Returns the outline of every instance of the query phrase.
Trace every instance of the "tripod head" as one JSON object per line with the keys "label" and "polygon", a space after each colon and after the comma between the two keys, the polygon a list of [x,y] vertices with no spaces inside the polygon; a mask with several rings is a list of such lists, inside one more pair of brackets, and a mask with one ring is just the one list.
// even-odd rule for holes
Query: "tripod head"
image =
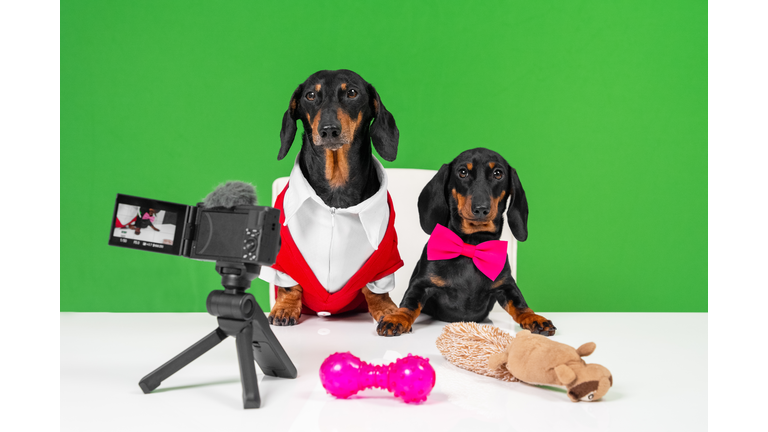
{"label": "tripod head", "polygon": [[244,320],[250,320],[257,311],[257,304],[252,294],[244,292],[250,287],[251,283],[260,273],[260,266],[252,264],[221,261],[216,261],[216,271],[221,275],[224,291],[215,290],[210,293],[206,301],[206,307],[209,314],[221,318]]}

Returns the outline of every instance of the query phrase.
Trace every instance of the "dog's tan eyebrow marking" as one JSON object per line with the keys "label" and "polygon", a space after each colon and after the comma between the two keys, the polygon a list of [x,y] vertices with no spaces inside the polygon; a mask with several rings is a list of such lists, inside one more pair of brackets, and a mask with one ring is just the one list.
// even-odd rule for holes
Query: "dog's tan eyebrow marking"
{"label": "dog's tan eyebrow marking", "polygon": [[315,90],[318,91],[320,91],[321,87],[321,84],[316,84],[315,86]]}
{"label": "dog's tan eyebrow marking", "polygon": [[467,165],[466,165],[468,170],[472,170],[473,168],[473,164],[471,163],[467,163]]}
{"label": "dog's tan eyebrow marking", "polygon": [[347,86],[347,84],[346,83],[342,83],[341,85],[341,89],[344,90],[346,90]]}
{"label": "dog's tan eyebrow marking", "polygon": [[493,288],[497,288],[502,285],[505,281],[504,277],[494,282],[491,287],[493,290]]}
{"label": "dog's tan eyebrow marking", "polygon": [[489,165],[489,166],[492,170],[495,166],[495,162],[490,162]]}

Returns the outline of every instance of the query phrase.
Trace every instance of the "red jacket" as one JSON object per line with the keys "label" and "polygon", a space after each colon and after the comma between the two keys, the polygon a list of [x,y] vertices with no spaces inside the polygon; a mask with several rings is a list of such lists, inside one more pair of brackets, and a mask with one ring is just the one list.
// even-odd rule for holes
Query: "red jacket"
{"label": "red jacket", "polygon": [[327,312],[334,314],[355,310],[362,312],[368,311],[367,303],[361,289],[368,283],[382,278],[393,273],[404,265],[397,248],[397,235],[394,227],[395,213],[390,194],[386,193],[390,212],[388,224],[383,238],[378,247],[364,264],[349,280],[340,290],[334,293],[329,293],[317,279],[296,245],[284,220],[283,206],[284,196],[289,185],[287,185],[278,196],[275,203],[275,208],[280,209],[281,237],[282,244],[275,263],[271,268],[285,273],[296,281],[303,288],[302,305],[302,313],[309,314],[320,312]]}

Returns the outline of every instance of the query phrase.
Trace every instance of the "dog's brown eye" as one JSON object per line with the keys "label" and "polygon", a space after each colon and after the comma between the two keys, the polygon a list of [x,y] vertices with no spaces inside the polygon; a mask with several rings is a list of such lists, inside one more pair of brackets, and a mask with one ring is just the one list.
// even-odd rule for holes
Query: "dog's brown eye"
{"label": "dog's brown eye", "polygon": [[498,180],[502,179],[503,177],[503,171],[499,169],[497,169],[493,171],[493,177]]}
{"label": "dog's brown eye", "polygon": [[315,92],[308,92],[305,97],[306,97],[306,99],[310,101],[314,101],[316,97],[316,96]]}
{"label": "dog's brown eye", "polygon": [[357,97],[358,93],[356,90],[352,89],[350,89],[347,93],[347,97],[351,99],[353,99]]}
{"label": "dog's brown eye", "polygon": [[467,177],[468,173],[467,169],[463,168],[460,168],[458,171],[458,173],[460,178],[465,178]]}

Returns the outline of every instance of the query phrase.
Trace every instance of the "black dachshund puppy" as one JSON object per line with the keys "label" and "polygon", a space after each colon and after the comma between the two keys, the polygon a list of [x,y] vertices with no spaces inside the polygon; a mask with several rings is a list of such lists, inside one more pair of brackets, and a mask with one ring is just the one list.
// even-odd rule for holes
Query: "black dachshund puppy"
{"label": "black dachshund puppy", "polygon": [[[508,221],[510,228],[517,241],[525,241],[528,235],[527,224],[528,206],[524,190],[516,172],[500,154],[484,148],[476,148],[462,153],[449,164],[444,164],[419,195],[418,205],[421,228],[432,236],[413,272],[409,285],[397,311],[381,318],[376,331],[381,336],[396,336],[411,331],[414,320],[422,312],[440,320],[450,322],[479,322],[486,319],[496,300],[521,327],[534,333],[551,336],[557,328],[547,319],[534,313],[528,306],[511,273],[505,245],[498,245],[501,255],[497,261],[497,276],[493,278],[480,270],[473,260],[476,246],[486,242],[497,241],[501,236],[504,212],[509,200]],[[436,233],[432,233],[438,224],[448,228],[458,244],[454,258],[430,260],[428,250]]]}
{"label": "black dachshund puppy", "polygon": [[[316,206],[309,197],[304,202],[319,213],[316,219],[294,210],[294,214],[302,214],[306,217],[298,228],[305,231],[315,230],[331,232],[339,223],[338,210],[351,208],[365,202],[368,207],[375,205],[385,217],[392,210],[382,186],[386,180],[386,173],[373,155],[372,147],[387,161],[393,161],[397,154],[399,135],[393,116],[384,106],[376,89],[356,73],[348,70],[323,71],[313,74],[293,92],[282,122],[279,161],[286,156],[295,138],[298,122],[303,123],[302,147],[290,178],[294,192],[300,188],[306,194],[309,188],[325,205]],[[322,315],[353,310],[368,310],[377,322],[381,316],[398,308],[386,292],[372,292],[367,285],[390,275],[403,263],[397,254],[392,211],[386,235],[377,248],[357,273],[337,277],[335,281],[318,280],[307,267],[288,269],[288,264],[301,262],[299,255],[313,254],[314,262],[329,262],[318,266],[330,274],[339,275],[351,267],[343,250],[359,250],[358,245],[350,242],[367,243],[367,239],[331,237],[337,252],[329,251],[329,244],[297,244],[299,251],[287,252],[281,251],[275,269],[292,278],[296,285],[278,285],[276,302],[269,315],[269,322],[274,325],[298,325],[300,313],[317,313]],[[289,242],[286,237],[292,234],[283,229],[283,250]],[[393,275],[382,290],[394,287]],[[344,285],[338,292],[327,284]],[[345,276],[349,282],[339,283]],[[285,218],[295,217],[290,212]],[[276,205],[282,206],[282,197]],[[367,273],[376,273],[376,279]]]}

